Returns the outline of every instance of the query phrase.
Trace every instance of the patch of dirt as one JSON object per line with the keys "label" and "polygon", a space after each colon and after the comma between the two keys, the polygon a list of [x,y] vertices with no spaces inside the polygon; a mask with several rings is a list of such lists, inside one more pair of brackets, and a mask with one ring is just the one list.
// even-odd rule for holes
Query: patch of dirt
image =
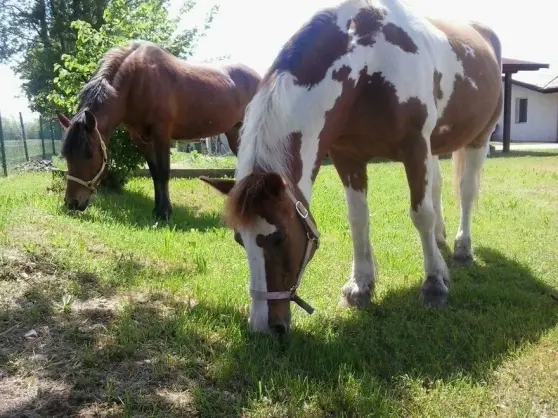
{"label": "patch of dirt", "polygon": [[51,160],[40,159],[30,160],[30,161],[15,165],[12,168],[13,171],[34,172],[50,172],[56,168]]}
{"label": "patch of dirt", "polygon": [[[0,417],[68,417],[109,417],[125,415],[132,410],[132,416],[150,416],[154,410],[158,416],[197,416],[192,390],[195,385],[164,352],[126,344],[123,325],[131,324],[141,333],[141,324],[152,325],[154,317],[164,319],[193,308],[197,303],[187,298],[178,298],[164,292],[152,293],[129,292],[124,294],[99,294],[98,277],[91,273],[64,271],[49,260],[11,249],[0,249]],[[76,299],[63,301],[66,288],[78,289]]]}

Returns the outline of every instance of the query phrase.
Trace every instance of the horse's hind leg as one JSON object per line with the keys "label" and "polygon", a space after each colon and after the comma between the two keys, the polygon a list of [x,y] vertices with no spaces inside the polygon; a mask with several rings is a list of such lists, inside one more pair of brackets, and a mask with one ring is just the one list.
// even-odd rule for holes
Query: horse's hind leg
{"label": "horse's hind leg", "polygon": [[437,245],[435,232],[437,219],[437,211],[433,197],[433,187],[435,180],[437,163],[431,154],[425,135],[419,132],[410,135],[406,141],[408,145],[404,161],[405,169],[410,191],[410,198],[411,202],[410,215],[412,221],[420,236],[423,251],[425,278],[421,290],[423,301],[426,305],[437,306],[443,306],[447,300],[449,280],[449,272],[447,266]]}
{"label": "horse's hind leg", "polygon": [[468,147],[455,152],[453,158],[454,158],[456,181],[459,187],[460,203],[461,208],[460,219],[460,223],[454,244],[454,248],[453,261],[458,264],[467,265],[471,264],[473,260],[472,252],[471,239],[472,206],[478,194],[480,173],[484,162],[486,158],[488,143],[487,141],[486,145],[479,148]]}
{"label": "horse's hind leg", "polygon": [[229,131],[225,132],[225,136],[227,137],[229,147],[234,155],[237,156],[238,152],[239,142],[239,136],[240,129],[242,125],[242,122],[239,122],[232,127]]}
{"label": "horse's hind leg", "polygon": [[353,259],[351,275],[349,279],[342,289],[342,296],[340,305],[346,307],[352,306],[363,307],[369,304],[373,294],[377,275],[374,255],[370,241],[369,210],[367,200],[367,180],[366,163],[351,159],[330,150],[329,154],[344,185],[347,202],[350,228],[353,245]]}

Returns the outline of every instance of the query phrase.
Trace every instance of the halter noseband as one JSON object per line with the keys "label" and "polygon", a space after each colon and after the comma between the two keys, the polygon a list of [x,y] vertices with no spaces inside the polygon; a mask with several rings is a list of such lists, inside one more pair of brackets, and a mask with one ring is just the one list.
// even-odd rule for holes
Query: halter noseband
{"label": "halter noseband", "polygon": [[94,193],[98,187],[100,183],[100,179],[106,167],[108,159],[107,154],[106,146],[102,138],[99,137],[103,160],[102,165],[97,174],[93,179],[89,181],[85,181],[73,176],[67,174],[67,179],[75,182],[86,187]]}
{"label": "halter noseband", "polygon": [[314,310],[311,306],[296,294],[296,292],[300,284],[303,273],[308,262],[312,251],[312,244],[315,242],[317,250],[319,247],[319,233],[315,224],[309,216],[309,212],[301,201],[297,199],[291,191],[287,188],[287,194],[294,205],[299,216],[306,231],[307,241],[304,257],[302,261],[301,269],[298,274],[296,283],[289,291],[266,292],[250,289],[250,293],[253,298],[259,300],[279,300],[288,299],[294,302],[309,314],[313,314]]}

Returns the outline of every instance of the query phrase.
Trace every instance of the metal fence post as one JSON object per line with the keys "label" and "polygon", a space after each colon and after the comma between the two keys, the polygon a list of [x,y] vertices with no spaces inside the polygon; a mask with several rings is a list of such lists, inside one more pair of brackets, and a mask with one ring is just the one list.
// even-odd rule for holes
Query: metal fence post
{"label": "metal fence post", "polygon": [[54,157],[56,155],[56,151],[54,135],[53,125],[53,121],[51,119],[50,122],[50,128],[52,147],[52,152]]}
{"label": "metal fence post", "polygon": [[22,132],[24,145],[24,149],[25,153],[26,161],[29,161],[28,147],[27,146],[25,129],[21,112],[19,112],[20,121]]}
{"label": "metal fence post", "polygon": [[46,159],[46,152],[44,135],[43,130],[42,115],[40,115],[39,118],[40,140],[41,138],[42,149],[43,159]]}
{"label": "metal fence post", "polygon": [[3,131],[2,121],[1,112],[0,115],[0,145],[2,157],[2,164],[3,168],[4,176],[8,176],[7,165],[6,156],[4,140]]}

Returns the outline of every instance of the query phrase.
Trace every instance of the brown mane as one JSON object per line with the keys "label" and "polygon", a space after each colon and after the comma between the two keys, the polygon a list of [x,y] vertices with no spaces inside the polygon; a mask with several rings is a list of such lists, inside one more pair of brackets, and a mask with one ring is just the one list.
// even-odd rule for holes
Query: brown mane
{"label": "brown mane", "polygon": [[61,155],[66,158],[78,156],[90,158],[92,153],[91,144],[85,128],[85,110],[95,111],[101,106],[110,98],[115,96],[116,92],[111,84],[120,66],[129,55],[143,44],[140,42],[136,41],[129,44],[111,49],[106,54],[102,56],[98,63],[97,68],[93,76],[85,85],[80,92],[78,98],[79,103],[77,112],[72,119],[74,123],[70,126],[62,144]]}

